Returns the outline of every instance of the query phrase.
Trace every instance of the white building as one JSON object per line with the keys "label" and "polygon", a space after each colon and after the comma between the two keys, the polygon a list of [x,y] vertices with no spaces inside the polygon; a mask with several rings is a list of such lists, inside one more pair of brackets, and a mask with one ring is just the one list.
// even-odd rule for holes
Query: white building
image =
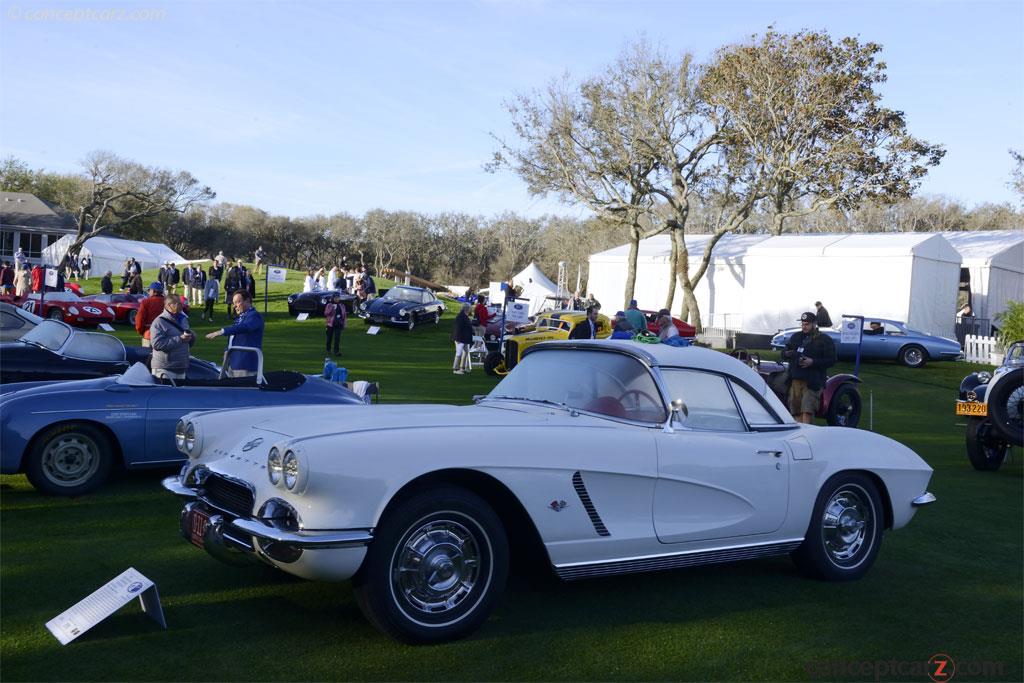
{"label": "white building", "polygon": [[971,304],[974,315],[991,321],[997,314],[1005,311],[1008,301],[1024,301],[1024,231],[999,231],[947,232],[942,234],[962,257],[962,267],[968,271],[971,296]]}

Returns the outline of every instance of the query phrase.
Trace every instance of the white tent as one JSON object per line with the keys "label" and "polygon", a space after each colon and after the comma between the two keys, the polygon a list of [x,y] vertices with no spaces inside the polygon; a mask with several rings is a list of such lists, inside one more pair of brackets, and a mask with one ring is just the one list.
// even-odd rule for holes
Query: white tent
{"label": "white tent", "polygon": [[[742,322],[745,279],[745,254],[750,247],[767,239],[768,235],[726,235],[718,241],[712,251],[712,258],[707,270],[695,289],[695,293],[704,326],[718,326],[740,329]],[[670,235],[659,235],[639,242],[634,297],[641,309],[655,310],[664,307],[672,276],[670,272],[671,240]],[[628,244],[591,255],[589,261],[588,290],[607,308],[614,310],[623,304],[629,248]],[[695,275],[711,235],[689,235],[684,238],[689,256],[689,272]],[[677,284],[672,309],[677,315],[681,310],[683,301],[681,288]]]}
{"label": "white tent", "polygon": [[947,337],[953,337],[961,256],[942,235],[919,233],[893,234],[803,235],[773,237],[749,248],[745,256],[746,280],[744,300],[743,331],[759,333],[773,333],[780,329],[794,327],[801,311],[813,310],[815,300],[821,300],[837,323],[842,314],[860,314],[904,321],[914,329]]}
{"label": "white tent", "polygon": [[[91,270],[94,275],[104,273],[108,270],[115,274],[123,273],[125,260],[133,256],[143,269],[156,268],[169,261],[177,264],[194,262],[179,255],[164,244],[98,236],[85,241],[81,250],[81,255],[89,255],[92,260]],[[52,264],[60,264],[75,238],[66,235],[43,250],[43,261]]]}
{"label": "white tent", "polygon": [[962,267],[969,270],[973,312],[976,317],[992,320],[996,314],[1005,311],[1008,301],[1024,301],[1024,231],[1016,230],[998,231],[947,232],[942,234],[962,258]]}
{"label": "white tent", "polygon": [[[531,262],[525,269],[511,279],[514,286],[521,288],[519,298],[530,300],[529,312],[531,316],[546,308],[551,308],[557,305],[554,299],[558,294],[557,287],[539,268],[535,263]],[[490,303],[499,305],[503,302],[501,282],[489,282],[489,289]]]}

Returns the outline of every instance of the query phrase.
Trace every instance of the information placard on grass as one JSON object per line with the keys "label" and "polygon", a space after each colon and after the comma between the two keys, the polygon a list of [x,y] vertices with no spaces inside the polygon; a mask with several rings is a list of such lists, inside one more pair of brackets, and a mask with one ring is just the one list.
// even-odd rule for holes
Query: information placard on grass
{"label": "information placard on grass", "polygon": [[367,330],[367,334],[371,335],[375,335],[379,333],[381,328],[378,326],[370,326]]}
{"label": "information placard on grass", "polygon": [[139,599],[143,612],[156,621],[166,630],[166,623],[155,584],[132,567],[106,584],[53,619],[46,623],[46,628],[64,645],[69,643],[124,606],[135,598]]}

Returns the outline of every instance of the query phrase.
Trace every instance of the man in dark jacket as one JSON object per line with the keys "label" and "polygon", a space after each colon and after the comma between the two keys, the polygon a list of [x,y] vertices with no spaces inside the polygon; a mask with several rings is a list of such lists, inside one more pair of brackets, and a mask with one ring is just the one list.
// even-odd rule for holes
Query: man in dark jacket
{"label": "man in dark jacket", "polygon": [[464,303],[455,318],[451,336],[456,348],[456,352],[453,367],[453,374],[465,374],[471,371],[470,349],[473,342],[473,327],[468,315],[471,309],[469,303]]}
{"label": "man in dark jacket", "polygon": [[243,262],[239,260],[236,265],[231,267],[226,273],[224,286],[225,292],[225,299],[228,305],[228,313],[230,316],[232,305],[232,299],[235,292],[239,290],[249,291],[244,276],[245,270]]}
{"label": "man in dark jacket", "polygon": [[792,335],[781,358],[789,362],[788,373],[790,384],[788,399],[790,412],[798,421],[809,425],[820,404],[821,392],[826,382],[826,369],[835,364],[836,360],[835,345],[829,336],[820,332],[816,323],[816,313],[806,312],[800,316],[801,331]]}
{"label": "man in dark jacket", "polygon": [[596,307],[591,306],[586,309],[587,317],[573,328],[569,335],[569,339],[595,339],[598,329],[598,320],[597,322],[598,311]]}
{"label": "man in dark jacket", "polygon": [[[238,316],[234,324],[207,334],[206,338],[211,340],[217,337],[226,335],[230,337],[229,346],[253,347],[262,350],[262,342],[264,330],[264,320],[253,307],[247,291],[243,289],[234,293],[232,303]],[[225,370],[228,377],[248,377],[257,375],[259,368],[259,360],[255,353],[249,352],[236,352],[228,356]]]}
{"label": "man in dark jacket", "polygon": [[105,274],[101,280],[101,292],[104,294],[112,294],[113,290],[112,279],[112,272],[108,270]]}
{"label": "man in dark jacket", "polygon": [[815,302],[816,312],[816,323],[819,328],[830,328],[833,326],[833,322],[830,317],[829,313],[820,301]]}

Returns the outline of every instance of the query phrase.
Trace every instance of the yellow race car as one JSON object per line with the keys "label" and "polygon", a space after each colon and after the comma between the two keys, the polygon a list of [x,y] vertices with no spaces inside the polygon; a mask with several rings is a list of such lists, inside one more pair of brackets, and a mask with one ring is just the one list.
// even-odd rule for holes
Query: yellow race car
{"label": "yellow race car", "polygon": [[[586,312],[576,310],[556,310],[541,313],[528,331],[518,334],[505,335],[504,340],[504,348],[499,348],[499,342],[488,343],[489,351],[484,361],[484,371],[493,376],[504,376],[518,363],[525,349],[535,344],[546,341],[569,339],[571,331],[586,319]],[[607,316],[598,313],[596,337],[601,339],[611,336],[611,322]]]}

